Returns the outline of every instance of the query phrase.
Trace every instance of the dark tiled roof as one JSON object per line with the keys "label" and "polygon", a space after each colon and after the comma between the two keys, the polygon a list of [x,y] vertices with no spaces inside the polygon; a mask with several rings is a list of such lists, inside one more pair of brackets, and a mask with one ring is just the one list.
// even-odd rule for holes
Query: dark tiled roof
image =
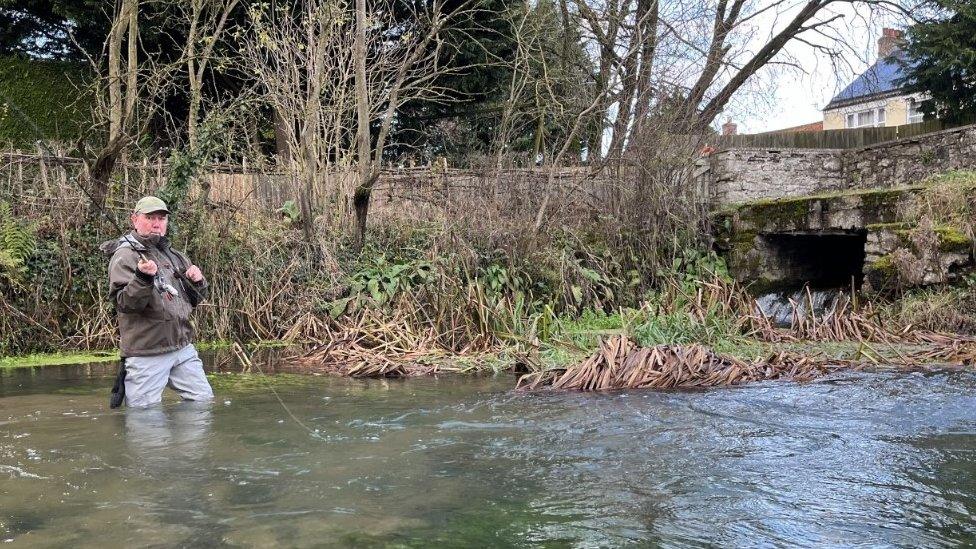
{"label": "dark tiled roof", "polygon": [[895,83],[903,76],[901,62],[904,58],[904,54],[897,52],[895,54],[877,61],[829,102],[825,110],[861,98],[898,90],[901,86]]}

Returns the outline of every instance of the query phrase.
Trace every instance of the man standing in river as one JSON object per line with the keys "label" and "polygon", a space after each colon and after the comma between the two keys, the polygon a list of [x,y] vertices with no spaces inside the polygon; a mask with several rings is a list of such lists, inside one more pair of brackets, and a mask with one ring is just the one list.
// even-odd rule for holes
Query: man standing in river
{"label": "man standing in river", "polygon": [[132,231],[115,240],[104,243],[101,249],[112,257],[109,263],[109,297],[117,309],[120,334],[120,353],[124,362],[124,390],[126,404],[131,407],[142,407],[160,402],[164,388],[169,384],[184,400],[211,400],[213,393],[204,373],[201,361],[192,343],[193,331],[189,318],[192,311],[206,295],[208,284],[200,269],[189,260],[186,255],[170,247],[166,234],[169,212],[166,204],[157,197],[147,196],[137,202],[131,215]]}

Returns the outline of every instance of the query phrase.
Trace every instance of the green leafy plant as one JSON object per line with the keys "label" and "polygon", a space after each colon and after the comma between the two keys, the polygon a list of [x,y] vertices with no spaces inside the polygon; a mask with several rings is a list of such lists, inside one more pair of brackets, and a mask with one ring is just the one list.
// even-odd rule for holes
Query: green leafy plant
{"label": "green leafy plant", "polygon": [[283,204],[279,210],[285,219],[287,219],[289,223],[293,225],[298,223],[301,218],[301,212],[294,200],[288,200]]}
{"label": "green leafy plant", "polygon": [[14,218],[11,207],[9,203],[0,201],[0,276],[15,284],[19,282],[26,271],[25,261],[35,250],[37,243],[34,226],[23,223]]}
{"label": "green leafy plant", "polygon": [[400,263],[389,262],[384,255],[379,255],[349,277],[349,285],[350,295],[333,301],[328,304],[330,317],[336,318],[363,305],[368,301],[381,306],[387,304],[399,293],[432,280],[434,267],[430,261],[418,260]]}
{"label": "green leafy plant", "polygon": [[170,210],[175,213],[180,207],[182,202],[188,194],[193,180],[204,165],[208,163],[217,150],[221,129],[221,120],[217,117],[211,117],[206,119],[201,126],[197,141],[195,146],[186,150],[175,150],[170,157],[170,171],[166,184],[157,192],[157,196],[166,202]]}

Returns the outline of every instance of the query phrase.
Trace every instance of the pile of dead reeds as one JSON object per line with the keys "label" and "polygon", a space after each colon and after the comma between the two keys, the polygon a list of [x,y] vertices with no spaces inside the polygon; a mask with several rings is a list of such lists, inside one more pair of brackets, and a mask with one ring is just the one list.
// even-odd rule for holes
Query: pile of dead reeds
{"label": "pile of dead reeds", "polygon": [[383,315],[373,310],[365,310],[353,318],[347,317],[342,325],[334,325],[322,340],[306,352],[287,358],[288,368],[299,370],[305,373],[321,373],[360,378],[395,378],[421,376],[452,372],[458,373],[477,366],[479,360],[486,357],[486,349],[470,347],[456,351],[446,348],[439,342],[443,335],[431,328],[421,331],[412,319],[398,315]]}
{"label": "pile of dead reeds", "polygon": [[923,346],[923,348],[910,354],[909,360],[920,362],[942,362],[966,366],[976,366],[976,337],[963,335],[924,331],[912,332],[908,326],[904,335],[904,339]]}
{"label": "pile of dead reeds", "polygon": [[749,362],[718,354],[700,345],[659,345],[651,347],[641,347],[625,336],[617,336],[601,342],[599,350],[579,365],[567,368],[552,369],[525,375],[519,380],[517,388],[531,390],[547,387],[554,389],[589,391],[650,388],[657,389],[696,388],[737,385],[759,381],[777,379],[804,381],[820,377],[838,368],[850,368],[851,364],[831,364],[808,357],[780,352],[761,362]]}

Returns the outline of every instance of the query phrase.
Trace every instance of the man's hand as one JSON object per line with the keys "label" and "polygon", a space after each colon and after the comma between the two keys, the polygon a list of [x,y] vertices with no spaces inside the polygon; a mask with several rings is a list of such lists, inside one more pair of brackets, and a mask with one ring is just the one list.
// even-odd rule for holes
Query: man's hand
{"label": "man's hand", "polygon": [[194,283],[198,283],[202,281],[204,277],[200,269],[196,265],[192,265],[186,270],[185,276]]}
{"label": "man's hand", "polygon": [[146,259],[140,258],[137,264],[138,270],[147,275],[151,276],[155,276],[157,272],[158,267],[155,261]]}

